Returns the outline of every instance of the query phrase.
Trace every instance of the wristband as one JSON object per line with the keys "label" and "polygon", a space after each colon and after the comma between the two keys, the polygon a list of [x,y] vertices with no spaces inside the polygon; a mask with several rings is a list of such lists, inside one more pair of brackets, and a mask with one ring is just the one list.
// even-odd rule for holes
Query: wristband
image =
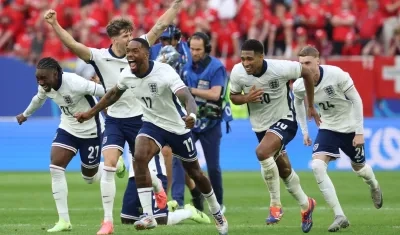
{"label": "wristband", "polygon": [[197,118],[196,114],[192,113],[190,113],[189,116],[193,117],[196,122]]}

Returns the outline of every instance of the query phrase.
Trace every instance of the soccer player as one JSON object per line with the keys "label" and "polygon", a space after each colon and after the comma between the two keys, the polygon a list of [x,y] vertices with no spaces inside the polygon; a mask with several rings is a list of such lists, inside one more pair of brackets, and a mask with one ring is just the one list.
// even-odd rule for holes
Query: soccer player
{"label": "soccer player", "polygon": [[[266,224],[273,224],[279,222],[283,214],[280,198],[280,176],[283,180],[287,189],[297,201],[301,207],[302,225],[303,232],[310,232],[312,225],[312,214],[315,204],[315,200],[308,197],[303,191],[300,185],[299,177],[291,167],[289,159],[285,150],[285,146],[294,138],[298,129],[292,102],[290,95],[289,81],[293,79],[303,77],[306,85],[307,96],[309,102],[313,102],[313,78],[315,71],[297,62],[282,60],[276,60],[264,59],[264,49],[262,43],[256,40],[251,39],[244,42],[241,49],[241,58],[242,62],[235,65],[230,75],[231,83],[231,93],[230,98],[233,103],[239,105],[247,103],[249,110],[250,122],[259,142],[256,150],[256,154],[261,166],[261,173],[270,193],[270,212],[269,216],[266,220]],[[313,106],[309,106],[310,115],[312,115],[318,124],[319,118]]]}
{"label": "soccer player", "polygon": [[[131,151],[134,152],[136,136],[142,125],[142,111],[140,105],[134,98],[132,92],[126,92],[115,104],[107,109],[107,114],[105,122],[105,128],[102,151],[104,158],[105,166],[101,181],[101,188],[104,213],[104,220],[100,229],[97,234],[110,234],[114,232],[113,219],[113,207],[116,189],[114,176],[116,172],[116,164],[123,151],[125,145],[125,141],[127,141]],[[98,76],[106,91],[110,90],[116,85],[120,73],[128,64],[126,58],[126,47],[127,43],[132,37],[133,26],[131,21],[119,18],[113,20],[106,26],[107,33],[113,44],[108,48],[97,49],[95,48],[89,48],[73,39],[71,35],[58,24],[56,17],[56,12],[53,10],[48,10],[45,14],[45,20],[50,24],[61,41],[67,47],[77,56],[94,67]],[[182,4],[183,0],[174,0],[170,7],[157,21],[151,30],[147,34],[142,36],[152,45],[175,18]],[[155,174],[151,174],[153,186],[163,191],[155,192],[157,203],[160,208],[166,207],[167,197],[163,188],[159,186],[161,183]],[[117,176],[123,177],[125,171],[117,172]]]}
{"label": "soccer player", "polygon": [[[152,187],[148,165],[150,161],[166,144],[170,146],[174,155],[182,160],[184,168],[203,194],[209,205],[210,211],[213,215],[219,234],[228,234],[228,224],[221,210],[210,183],[201,170],[198,161],[196,148],[189,129],[194,127],[196,119],[197,106],[189,91],[173,68],[167,64],[149,60],[149,44],[144,38],[134,38],[128,43],[126,51],[129,65],[122,72],[117,85],[113,88],[100,100],[98,104],[89,111],[76,115],[77,120],[81,122],[88,120],[108,106],[114,104],[125,92],[132,92],[140,102],[144,111],[143,120],[143,125],[139,132],[136,142],[133,165],[135,174],[135,181],[138,188],[139,197],[143,210],[143,215],[139,221],[135,222],[135,228],[139,230],[155,228],[157,223],[153,216],[152,203]],[[186,106],[186,112],[181,106]]]}
{"label": "soccer player", "polygon": [[[316,139],[314,143],[311,166],[319,188],[329,206],[333,209],[335,216],[334,222],[329,226],[328,231],[333,232],[337,231],[341,228],[345,228],[349,226],[349,222],[344,213],[338,200],[334,186],[327,173],[327,165],[336,158],[340,157],[339,148],[350,158],[353,171],[369,185],[372,199],[374,206],[378,209],[382,207],[383,201],[381,190],[371,167],[365,162],[364,147],[363,124],[363,109],[361,97],[355,87],[349,74],[338,67],[326,65],[319,65],[319,51],[315,48],[311,46],[307,46],[299,51],[299,61],[305,67],[312,69],[318,69],[318,76],[314,77],[315,91],[315,103],[319,108],[322,121]],[[305,94],[303,81],[300,79],[294,83],[293,88],[295,99],[295,106],[298,113],[298,119],[303,135],[303,140],[305,145],[310,146],[312,143],[308,133],[307,122],[306,124],[303,102]]]}
{"label": "soccer player", "polygon": [[17,120],[20,125],[30,116],[45,103],[47,97],[51,99],[60,107],[61,113],[61,121],[52,144],[50,171],[52,179],[52,190],[57,209],[59,216],[59,220],[54,227],[48,230],[48,232],[55,232],[71,230],[72,228],[70,221],[67,201],[68,189],[65,174],[65,170],[69,163],[79,150],[80,153],[82,178],[89,184],[100,180],[103,170],[103,164],[100,164],[100,158],[101,138],[104,122],[101,115],[95,115],[87,122],[83,124],[79,123],[72,115],[78,112],[85,112],[95,105],[96,101],[95,96],[103,96],[105,92],[102,86],[77,75],[73,73],[63,73],[62,69],[57,61],[52,58],[48,57],[40,60],[37,65],[36,78],[39,85],[38,91],[25,111],[17,116]]}
{"label": "soccer player", "polygon": [[[189,204],[185,205],[183,209],[169,211],[169,208],[160,209],[153,198],[152,205],[154,217],[158,224],[167,225],[174,225],[179,223],[186,219],[190,219],[199,223],[206,224],[210,223],[209,217],[204,213],[198,210],[193,206]],[[137,189],[135,180],[135,176],[132,163],[130,164],[129,171],[129,180],[124,195],[121,213],[120,215],[122,224],[133,224],[140,219],[142,215],[141,206]],[[157,155],[149,162],[149,170],[155,172],[158,178],[162,181],[164,189],[167,187],[167,183],[166,166],[162,155]]]}

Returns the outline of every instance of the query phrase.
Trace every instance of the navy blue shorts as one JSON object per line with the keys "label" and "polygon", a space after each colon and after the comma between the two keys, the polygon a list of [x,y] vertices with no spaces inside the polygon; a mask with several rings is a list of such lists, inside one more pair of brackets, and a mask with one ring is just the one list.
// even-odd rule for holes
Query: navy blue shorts
{"label": "navy blue shorts", "polygon": [[103,137],[102,148],[102,152],[106,149],[115,148],[119,149],[122,153],[124,151],[125,141],[128,142],[131,152],[134,152],[135,140],[138,133],[143,124],[142,119],[142,115],[134,117],[126,118],[117,118],[106,116],[105,123],[105,129]]}
{"label": "navy blue shorts", "polygon": [[[120,214],[121,218],[133,220],[140,220],[140,216],[143,214],[141,205],[134,177],[130,177],[128,182],[123,199],[122,209]],[[153,213],[155,218],[165,217],[168,216],[168,207],[162,209],[158,209],[153,194]],[[165,191],[167,189],[167,177],[161,174],[157,175],[157,176],[162,182]]]}
{"label": "navy blue shorts", "polygon": [[341,157],[340,156],[339,148],[350,158],[352,162],[357,164],[361,164],[365,163],[365,155],[364,146],[357,148],[353,146],[353,140],[356,133],[343,133],[335,132],[330,130],[320,129],[314,143],[313,150],[313,156],[318,155],[326,155],[335,158]]}
{"label": "navy blue shorts", "polygon": [[191,132],[181,135],[175,134],[167,131],[149,122],[143,122],[143,125],[139,132],[139,136],[144,136],[153,139],[160,148],[160,150],[166,145],[170,146],[175,157],[187,162],[192,162],[197,160],[197,152],[193,138]]}
{"label": "navy blue shorts", "polygon": [[280,119],[280,120],[271,126],[268,130],[261,132],[256,132],[256,135],[259,142],[259,144],[265,135],[267,131],[275,134],[276,135],[281,139],[282,143],[282,151],[284,151],[286,146],[287,145],[288,145],[290,141],[292,141],[295,136],[297,132],[298,126],[296,121],[292,121],[284,119]]}
{"label": "navy blue shorts", "polygon": [[94,138],[85,139],[83,138],[79,138],[75,136],[60,128],[58,128],[55,137],[51,146],[55,146],[70,150],[75,154],[79,151],[82,166],[88,169],[92,169],[98,167],[100,160],[101,156],[100,152],[101,146],[101,136]]}

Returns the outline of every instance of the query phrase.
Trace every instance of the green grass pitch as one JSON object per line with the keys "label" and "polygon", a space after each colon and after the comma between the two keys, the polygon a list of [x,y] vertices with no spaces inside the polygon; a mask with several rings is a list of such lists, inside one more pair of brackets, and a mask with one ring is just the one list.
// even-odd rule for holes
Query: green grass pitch
{"label": "green grass pitch", "polygon": [[[226,216],[229,222],[229,234],[233,235],[260,234],[274,235],[279,234],[289,235],[302,234],[300,224],[300,213],[297,204],[286,191],[283,182],[281,186],[281,197],[285,214],[279,224],[272,226],[265,225],[265,218],[268,214],[269,196],[267,189],[262,180],[259,172],[225,172],[224,177],[225,203],[227,208]],[[51,191],[51,182],[49,173],[29,173],[1,172],[0,177],[0,235],[25,235],[47,234],[46,230],[52,226],[58,219]],[[374,209],[367,185],[352,172],[329,172],[346,215],[349,219],[351,224],[349,228],[339,231],[340,234],[379,235],[391,235],[400,234],[400,213],[399,172],[375,172],[384,194],[384,206],[380,210]],[[86,185],[81,178],[80,173],[67,173],[67,178],[69,189],[69,202],[70,214],[73,230],[61,234],[80,234],[85,235],[96,234],[103,216],[99,184]],[[190,221],[174,226],[160,226],[153,230],[136,232],[132,226],[122,225],[119,218],[122,198],[126,183],[126,178],[123,179],[116,179],[117,185],[117,194],[114,208],[115,234],[126,235],[137,234],[172,234],[177,235],[200,234],[217,234],[214,224],[206,225],[200,225]],[[314,197],[317,201],[317,206],[314,212],[314,226],[309,234],[328,234],[327,228],[333,220],[333,213],[324,201],[312,174],[308,172],[299,173],[303,189],[308,195]],[[187,195],[186,200],[191,199]]]}

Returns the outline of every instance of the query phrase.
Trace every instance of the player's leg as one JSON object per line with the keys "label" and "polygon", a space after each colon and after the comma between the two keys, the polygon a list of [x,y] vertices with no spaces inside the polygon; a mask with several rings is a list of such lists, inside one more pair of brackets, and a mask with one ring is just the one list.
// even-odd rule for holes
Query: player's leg
{"label": "player's leg", "polygon": [[67,199],[68,195],[68,190],[67,183],[65,175],[65,170],[67,166],[72,159],[77,153],[77,144],[75,140],[78,139],[62,129],[58,128],[55,139],[53,141],[51,151],[51,157],[50,172],[52,180],[52,186],[53,198],[54,198],[59,216],[59,220],[53,228],[46,231],[50,232],[54,232],[67,231],[72,229],[69,216]]}
{"label": "player's leg", "polygon": [[[185,183],[188,188],[190,191],[192,198],[191,200],[193,205],[197,210],[204,211],[204,198],[201,192],[194,182],[187,173],[185,170]],[[193,142],[196,143],[199,139],[199,134],[197,133],[192,132],[192,134]]]}
{"label": "player's leg", "polygon": [[285,119],[281,119],[276,123],[270,127],[270,129],[266,132],[272,132],[278,135],[281,139],[282,145],[283,145],[282,150],[278,157],[276,158],[276,162],[279,172],[279,174],[283,181],[288,191],[298,203],[301,209],[301,213],[302,227],[303,232],[308,233],[311,229],[313,225],[312,215],[316,204],[315,199],[308,197],[304,192],[300,184],[300,180],[298,176],[291,166],[285,147],[292,141],[295,136],[297,132],[298,128],[297,122]]}
{"label": "player's leg", "polygon": [[266,132],[256,149],[256,154],[261,166],[261,173],[262,177],[268,188],[270,195],[270,211],[269,216],[266,220],[266,224],[273,224],[279,222],[283,214],[282,206],[280,199],[280,186],[279,171],[276,164],[275,159],[279,153],[281,149],[282,145],[281,138],[272,132]]}
{"label": "player's leg", "polygon": [[113,233],[114,229],[113,222],[113,208],[116,191],[115,176],[118,169],[124,170],[122,169],[126,167],[118,164],[120,157],[124,150],[125,142],[124,136],[122,130],[119,120],[111,117],[107,116],[105,123],[105,129],[103,137],[102,146],[102,152],[104,159],[104,164],[103,171],[101,175],[100,186],[102,199],[102,203],[104,211],[104,217],[103,222],[100,229],[97,234],[99,235],[104,234],[109,234]]}
{"label": "player's leg", "polygon": [[352,144],[352,141],[354,137],[353,133],[349,134],[343,134],[343,138],[341,138],[342,142],[341,148],[346,155],[350,157],[352,169],[358,176],[362,178],[365,183],[369,186],[372,200],[374,205],[377,209],[381,208],[383,204],[383,198],[381,189],[373,171],[370,165],[366,163],[365,156],[364,146],[359,147],[355,148]]}
{"label": "player's leg", "polygon": [[222,134],[221,128],[221,124],[217,124],[217,125],[205,132],[202,132],[199,139],[203,148],[205,158],[207,166],[207,170],[208,174],[211,184],[216,196],[217,200],[221,206],[223,212],[225,211],[225,207],[223,203],[223,190],[222,173],[220,165],[220,145]]}
{"label": "player's leg", "polygon": [[171,195],[173,200],[177,201],[179,207],[183,208],[184,204],[185,181],[185,173],[186,175],[184,168],[183,168],[181,160],[177,158],[173,158],[172,161],[172,176]]}
{"label": "player's leg", "polygon": [[204,197],[208,203],[210,211],[213,216],[218,230],[220,234],[228,234],[228,223],[224,215],[221,211],[221,207],[216,198],[215,194],[213,190],[210,182],[204,174],[201,169],[197,159],[197,151],[191,133],[189,133],[182,135],[178,135],[170,133],[168,135],[168,144],[171,146],[174,156],[182,160],[182,164],[184,168],[188,174],[194,181],[196,185],[202,193]]}
{"label": "player's leg", "polygon": [[100,181],[104,166],[104,162],[100,163],[101,155],[100,150],[101,152],[101,141],[102,139],[100,135],[98,138],[86,139],[79,138],[79,151],[81,159],[81,170],[82,176],[86,183],[90,184]]}
{"label": "player's leg", "polygon": [[128,184],[127,184],[123,198],[121,213],[120,215],[122,224],[133,224],[137,221],[140,220],[140,216],[142,215],[140,211],[141,206],[134,177],[130,177],[128,180]]}
{"label": "player's leg", "polygon": [[299,177],[296,173],[291,167],[291,164],[288,157],[286,150],[284,150],[281,154],[276,160],[276,163],[278,167],[280,176],[285,184],[287,190],[293,197],[298,203],[301,209],[301,213],[302,227],[303,232],[308,233],[311,229],[313,225],[312,215],[315,207],[316,203],[315,199],[308,197],[303,190],[301,186]]}
{"label": "player's leg", "polygon": [[327,130],[319,130],[316,139],[314,143],[313,152],[313,159],[311,165],[313,172],[319,188],[324,198],[328,205],[332,208],[335,215],[334,222],[329,226],[328,231],[333,232],[337,231],[341,228],[345,228],[349,226],[349,222],[344,214],[343,210],[339,202],[336,192],[335,188],[330,178],[327,173],[327,169],[328,163],[336,158],[340,157],[339,149],[340,141],[337,136],[337,133]]}
{"label": "player's leg", "polygon": [[167,183],[167,191],[166,189],[167,195],[169,191],[170,193],[172,182],[172,158],[173,160],[172,152],[171,148],[168,146],[164,146],[161,151],[163,156],[164,156],[166,169],[168,185]]}
{"label": "player's leg", "polygon": [[[143,124],[142,120],[142,116],[137,116],[139,117],[134,117],[127,119],[123,121],[123,128],[124,136],[126,140],[128,143],[131,153],[135,153],[135,146],[136,138]],[[160,208],[165,208],[167,205],[167,196],[162,185],[162,184],[158,178],[156,173],[152,171],[150,171],[150,175],[153,188],[153,191],[155,195],[156,200]]]}

